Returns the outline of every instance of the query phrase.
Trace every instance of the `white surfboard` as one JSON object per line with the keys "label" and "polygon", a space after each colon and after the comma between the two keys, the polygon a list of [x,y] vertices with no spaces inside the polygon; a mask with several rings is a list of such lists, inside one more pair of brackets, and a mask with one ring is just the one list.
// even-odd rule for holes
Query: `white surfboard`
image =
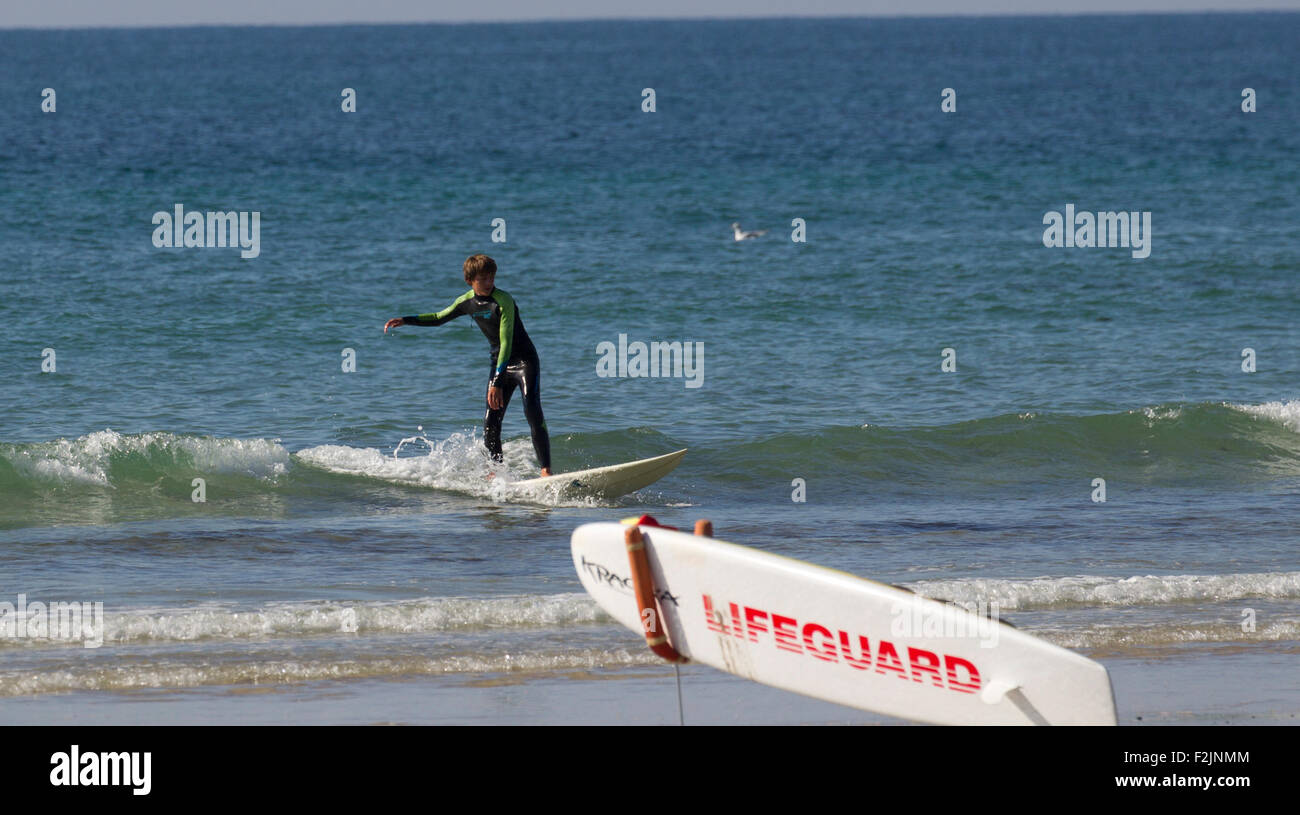
{"label": "white surfboard", "polygon": [[684,449],[665,455],[621,464],[589,469],[515,482],[509,485],[512,491],[537,494],[591,495],[605,498],[614,498],[645,487],[657,481],[676,468],[688,450]]}
{"label": "white surfboard", "polygon": [[[936,724],[1116,724],[1116,716],[1109,676],[1100,663],[951,604],[923,598],[909,591],[800,561],[692,534],[642,526],[662,626],[673,649],[690,659],[761,683],[864,710]],[[585,588],[612,617],[638,633],[643,633],[624,536],[626,525],[594,522],[577,528],[570,540],[575,567]]]}

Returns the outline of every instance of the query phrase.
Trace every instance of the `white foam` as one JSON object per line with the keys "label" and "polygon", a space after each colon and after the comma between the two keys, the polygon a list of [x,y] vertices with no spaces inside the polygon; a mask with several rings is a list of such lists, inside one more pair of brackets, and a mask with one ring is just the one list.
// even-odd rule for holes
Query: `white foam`
{"label": "white foam", "polygon": [[997,603],[1002,611],[1069,606],[1144,606],[1201,601],[1221,601],[1255,597],[1266,598],[1300,598],[1300,572],[1250,574],[1137,576],[1123,578],[1093,576],[1045,577],[1022,580],[992,579],[968,579],[918,582],[907,586],[921,595],[961,603]]}
{"label": "white foam", "polygon": [[[1140,411],[1145,417],[1149,423],[1162,420],[1171,421],[1179,419],[1182,414],[1182,410],[1181,406],[1165,407],[1156,406],[1158,407],[1145,407]],[[1139,411],[1129,411],[1130,414],[1134,413]]]}
{"label": "white foam", "polygon": [[[343,603],[334,602],[276,603],[252,610],[215,605],[176,608],[105,611],[103,641],[105,645],[145,642],[181,642],[216,639],[241,640],[343,633],[374,634],[411,634],[498,629],[554,628],[606,622],[610,620],[586,593],[508,596],[485,598],[424,598],[395,602]],[[0,637],[0,647],[47,645],[66,647],[65,642]]]}
{"label": "white foam", "polygon": [[1280,401],[1270,402],[1254,405],[1243,405],[1224,403],[1230,408],[1282,425],[1295,432],[1300,433],[1300,400],[1284,402]]}
{"label": "white foam", "polygon": [[[322,468],[341,473],[364,476],[406,484],[447,488],[466,488],[477,481],[487,486],[490,462],[484,449],[475,442],[473,435],[459,433],[437,442],[420,437],[402,440],[393,456],[374,448],[357,448],[344,445],[324,445],[308,448],[296,453],[299,458]],[[428,444],[426,454],[399,457],[395,454],[408,445],[419,447],[417,443]],[[509,470],[509,462],[501,465],[504,470]]]}
{"label": "white foam", "polygon": [[257,477],[268,478],[284,473],[289,462],[289,452],[274,440],[201,437],[159,432],[124,435],[108,428],[76,438],[16,446],[5,456],[17,471],[36,479],[60,482],[78,482],[111,487],[110,471],[114,457],[162,453],[170,456],[185,455],[197,470],[209,473],[241,473]]}
{"label": "white foam", "polygon": [[37,671],[0,671],[0,697],[91,690],[121,691],[142,688],[167,688],[229,685],[274,685],[317,680],[355,679],[458,674],[520,674],[662,664],[660,659],[644,648],[610,650],[593,648],[554,652],[525,652],[476,655],[371,657],[304,659],[260,659],[245,661],[185,660],[172,657],[134,660],[130,663],[85,670],[52,669]]}
{"label": "white foam", "polygon": [[1255,630],[1243,631],[1238,619],[1218,622],[1201,618],[1194,621],[1181,621],[1176,623],[1128,624],[1100,624],[1083,626],[1030,628],[1025,631],[1063,647],[1074,649],[1100,649],[1122,651],[1202,645],[1210,647],[1227,644],[1252,644],[1285,642],[1300,639],[1300,619],[1272,619],[1261,623]]}
{"label": "white foam", "polygon": [[34,456],[23,458],[13,464],[18,471],[41,480],[59,482],[77,482],[108,486],[109,482],[108,475],[102,467],[92,464],[88,467],[54,458],[42,458]]}
{"label": "white foam", "polygon": [[[373,448],[357,448],[344,445],[323,445],[305,449],[295,454],[302,460],[332,472],[375,478],[395,483],[456,491],[487,498],[499,503],[520,499],[510,489],[513,482],[536,477],[538,468],[533,458],[531,440],[515,439],[503,443],[503,462],[495,462],[490,459],[480,439],[472,432],[453,434],[446,439],[434,441],[422,436],[403,439],[391,456]],[[552,489],[528,491],[529,502],[558,506],[598,506],[594,498],[565,495],[562,485]],[[424,454],[397,456],[401,450],[427,448]]]}

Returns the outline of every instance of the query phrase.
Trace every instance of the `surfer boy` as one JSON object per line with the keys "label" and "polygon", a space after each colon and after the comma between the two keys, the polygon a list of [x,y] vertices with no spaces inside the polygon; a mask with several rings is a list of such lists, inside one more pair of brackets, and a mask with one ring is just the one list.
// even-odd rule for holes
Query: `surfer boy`
{"label": "surfer boy", "polygon": [[514,300],[509,294],[493,285],[497,268],[494,260],[482,253],[468,257],[463,266],[464,279],[472,288],[440,312],[393,318],[385,324],[384,331],[403,325],[437,326],[462,315],[470,315],[489,341],[492,355],[492,367],[487,389],[484,435],[485,444],[493,460],[502,462],[501,426],[506,409],[516,388],[522,390],[525,414],[530,427],[534,449],[544,477],[551,475],[550,444],[540,400],[540,366],[536,350],[525,329]]}

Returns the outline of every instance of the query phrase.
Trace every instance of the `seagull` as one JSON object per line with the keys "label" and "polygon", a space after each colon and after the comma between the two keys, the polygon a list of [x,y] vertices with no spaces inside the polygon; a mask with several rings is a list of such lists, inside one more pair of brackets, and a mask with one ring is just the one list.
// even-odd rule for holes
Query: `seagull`
{"label": "seagull", "polygon": [[734,231],[734,240],[740,241],[759,237],[766,234],[767,230],[749,231],[742,231],[740,224],[736,222],[731,225]]}

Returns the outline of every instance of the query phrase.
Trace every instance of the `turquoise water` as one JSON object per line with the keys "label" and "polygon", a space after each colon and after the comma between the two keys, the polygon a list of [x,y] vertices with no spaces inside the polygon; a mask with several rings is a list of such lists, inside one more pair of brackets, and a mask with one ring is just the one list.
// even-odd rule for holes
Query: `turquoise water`
{"label": "turquoise water", "polygon": [[[932,20],[809,20],[0,32],[0,246],[0,597],[104,602],[104,648],[1,640],[0,695],[309,681],[629,669],[652,659],[585,599],[566,554],[575,524],[649,512],[673,524],[711,516],[720,536],[958,600],[998,597],[1018,625],[1091,655],[1179,660],[1224,644],[1267,653],[1300,640],[1300,563],[1291,544],[1300,482],[1297,183],[1300,15],[1265,14]],[[656,485],[617,502],[512,503],[488,480],[480,429],[487,345],[468,321],[382,333],[389,317],[440,309],[465,290],[459,264],[472,252],[492,254],[542,357],[542,396],[560,471],[691,448],[680,469]],[[1151,212],[1151,256],[1138,260],[1125,248],[1045,248],[1043,216],[1071,204],[1082,210]],[[153,213],[184,210],[260,212],[259,256],[228,248],[155,248]],[[628,340],[703,343],[702,379],[599,377],[599,344]],[[508,476],[536,474],[520,404],[505,419]],[[768,234],[735,242],[731,222]],[[57,111],[40,111],[44,87],[56,89]],[[356,89],[356,113],[341,111],[342,89]],[[1240,110],[1245,87],[1257,91],[1257,112]],[[957,112],[939,110],[947,87],[956,89]],[[642,89],[655,89],[656,111],[642,112]],[[806,242],[791,241],[794,218],[806,222]],[[1240,628],[1244,608],[1259,615],[1255,631]],[[505,219],[506,241],[493,242],[493,219]]]}

